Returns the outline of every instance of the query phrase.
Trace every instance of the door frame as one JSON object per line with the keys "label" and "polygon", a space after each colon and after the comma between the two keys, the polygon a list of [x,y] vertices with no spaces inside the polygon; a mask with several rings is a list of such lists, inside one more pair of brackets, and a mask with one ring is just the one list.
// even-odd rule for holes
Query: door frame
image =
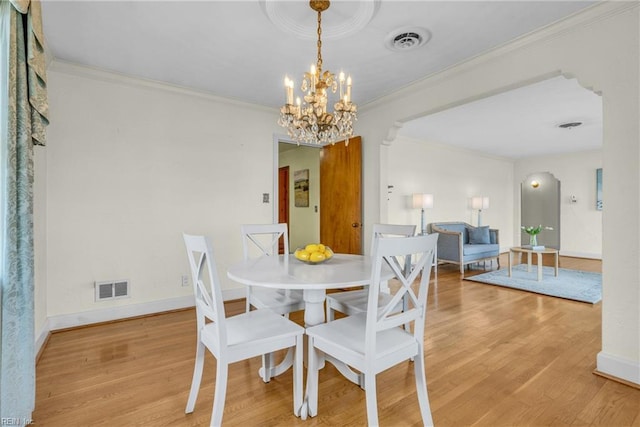
{"label": "door frame", "polygon": [[279,195],[278,180],[279,158],[278,143],[283,143],[320,148],[317,144],[304,143],[302,142],[299,144],[287,136],[282,134],[274,134],[272,139],[273,149],[273,162],[272,160],[273,168],[273,192],[272,221],[276,222],[278,218],[278,205]]}
{"label": "door frame", "polygon": [[[278,183],[279,165],[279,143],[285,143],[292,144],[320,149],[322,147],[317,144],[300,142],[299,144],[287,136],[282,134],[278,134],[274,133],[272,140],[273,149],[272,153],[273,157],[272,164],[273,177],[272,180],[273,184],[272,211],[272,222],[276,222],[279,217],[278,207],[279,199],[279,187]],[[360,198],[361,210],[360,226],[361,230],[360,242],[361,252],[365,254],[365,240],[363,223],[364,225],[364,177],[362,177]],[[361,159],[362,174],[364,167],[364,156]],[[363,145],[361,150],[364,150]]]}

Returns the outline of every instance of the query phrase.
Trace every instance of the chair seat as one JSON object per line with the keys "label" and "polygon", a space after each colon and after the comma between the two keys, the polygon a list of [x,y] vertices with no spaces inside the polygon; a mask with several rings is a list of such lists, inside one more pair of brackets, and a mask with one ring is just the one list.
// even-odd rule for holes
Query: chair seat
{"label": "chair seat", "polygon": [[[312,327],[306,329],[306,334],[314,339],[314,346],[328,354],[334,355],[335,348],[339,348],[341,359],[346,361],[351,366],[359,370],[364,370],[366,313],[361,313]],[[400,360],[404,360],[418,353],[418,345],[413,335],[400,327],[395,327],[377,333],[375,359],[379,361],[385,360],[383,365],[376,363],[378,371],[395,364]],[[392,361],[386,360],[390,355],[395,355]]]}
{"label": "chair seat", "polygon": [[500,248],[499,249],[499,244],[464,244],[463,247],[463,252],[464,256],[482,255],[491,256],[498,256]]}
{"label": "chair seat", "polygon": [[[296,336],[304,333],[304,328],[281,316],[267,309],[248,312],[226,318],[227,346],[230,351],[244,346],[251,347],[251,349],[242,349],[245,358],[250,354],[260,355],[264,353],[263,345],[272,345],[278,348],[282,348],[277,344],[272,344],[277,338],[286,339],[291,338],[293,342]],[[214,323],[209,323],[202,329],[202,339],[210,348],[217,349],[218,337],[217,329]]]}
{"label": "chair seat", "polygon": [[[326,297],[327,304],[334,310],[349,315],[367,312],[368,296],[368,289],[363,289],[361,290],[348,291],[329,294]],[[380,293],[378,300],[378,307],[384,307],[391,301],[392,297],[390,294]],[[400,302],[394,311],[394,312],[402,310],[402,303]]]}
{"label": "chair seat", "polygon": [[304,304],[303,295],[301,290],[293,290],[287,291],[279,289],[272,289],[256,287],[253,287],[251,294],[251,305],[258,309],[263,309],[267,308],[279,314],[286,314],[295,311],[304,310]]}

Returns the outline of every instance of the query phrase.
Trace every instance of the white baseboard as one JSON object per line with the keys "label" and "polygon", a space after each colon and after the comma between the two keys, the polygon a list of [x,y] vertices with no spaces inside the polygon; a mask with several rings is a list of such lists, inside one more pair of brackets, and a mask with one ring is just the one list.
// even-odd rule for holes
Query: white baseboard
{"label": "white baseboard", "polygon": [[[586,253],[560,250],[559,255],[562,256],[572,257],[579,258],[593,259],[602,260],[602,253]],[[503,254],[505,253],[508,254],[510,249],[508,248],[500,248],[500,253]]]}
{"label": "white baseboard", "polygon": [[244,287],[240,287],[229,289],[224,289],[222,292],[223,296],[223,300],[226,301],[232,300],[241,299],[246,297],[246,287],[242,286]]}
{"label": "white baseboard", "polygon": [[49,318],[47,318],[38,334],[36,335],[35,346],[35,354],[37,355],[46,341],[51,331]]}
{"label": "white baseboard", "polygon": [[[36,340],[36,351],[46,339],[49,332],[61,329],[88,325],[96,323],[112,321],[191,307],[195,306],[193,296],[189,295],[145,303],[106,308],[87,311],[47,317],[44,325]],[[222,291],[224,301],[243,298],[247,295],[244,287],[228,289]]]}
{"label": "white baseboard", "polygon": [[621,358],[601,351],[597,356],[597,371],[607,375],[627,381],[640,386],[640,362]]}
{"label": "white baseboard", "polygon": [[117,320],[167,311],[191,307],[194,306],[194,301],[193,296],[189,295],[169,299],[145,303],[106,308],[74,313],[52,316],[47,318],[51,332],[60,329],[61,329]]}
{"label": "white baseboard", "polygon": [[561,256],[580,258],[593,259],[602,260],[602,254],[600,253],[584,253],[580,252],[564,251],[561,250],[559,254]]}

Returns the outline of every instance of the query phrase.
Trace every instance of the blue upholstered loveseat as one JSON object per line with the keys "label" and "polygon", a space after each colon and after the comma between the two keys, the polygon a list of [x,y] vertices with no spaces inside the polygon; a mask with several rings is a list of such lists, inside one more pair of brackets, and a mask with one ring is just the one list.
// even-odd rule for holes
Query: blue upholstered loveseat
{"label": "blue upholstered loveseat", "polygon": [[427,226],[430,233],[439,233],[437,248],[437,254],[438,262],[458,264],[460,268],[460,273],[464,276],[464,269],[467,264],[496,259],[499,268],[499,255],[500,251],[499,242],[499,231],[496,229],[491,229],[487,226],[483,227],[475,227],[463,222],[442,222],[438,223],[432,223]]}

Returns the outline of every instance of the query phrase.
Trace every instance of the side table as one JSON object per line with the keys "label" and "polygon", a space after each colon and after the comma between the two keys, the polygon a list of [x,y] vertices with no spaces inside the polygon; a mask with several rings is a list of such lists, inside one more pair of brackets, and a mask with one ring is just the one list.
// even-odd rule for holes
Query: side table
{"label": "side table", "polygon": [[542,281],[543,273],[542,258],[543,254],[554,254],[554,275],[558,277],[559,254],[559,250],[552,248],[536,249],[521,247],[511,247],[509,251],[508,264],[508,276],[512,277],[512,271],[513,257],[514,253],[527,253],[528,265],[527,271],[531,273],[532,261],[532,254],[537,254],[537,281]]}

